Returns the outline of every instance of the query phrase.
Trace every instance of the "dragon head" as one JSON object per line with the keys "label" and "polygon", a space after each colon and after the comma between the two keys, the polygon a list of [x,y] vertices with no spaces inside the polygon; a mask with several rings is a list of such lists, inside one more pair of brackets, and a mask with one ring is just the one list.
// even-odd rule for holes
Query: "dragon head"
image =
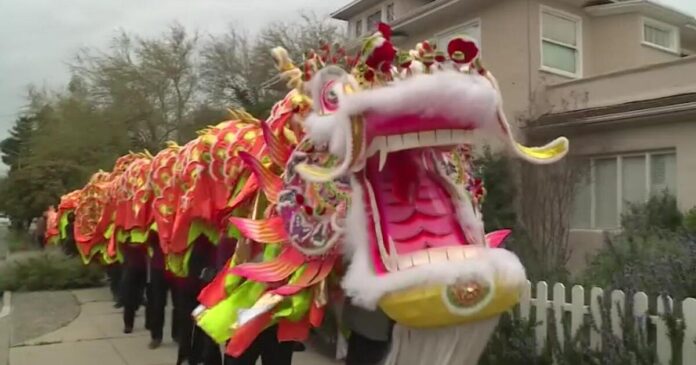
{"label": "dragon head", "polygon": [[[406,347],[423,329],[468,330],[468,335],[486,338],[495,325],[498,315],[515,305],[527,276],[515,254],[498,247],[509,231],[484,233],[481,209],[486,190],[474,173],[472,151],[492,136],[498,138],[516,155],[532,163],[551,163],[563,157],[568,150],[568,140],[560,138],[543,147],[528,148],[516,142],[503,112],[501,96],[496,80],[481,64],[477,44],[464,36],[452,40],[442,52],[426,41],[410,52],[399,52],[390,41],[390,28],[381,24],[378,31],[366,40],[358,58],[342,62],[327,47],[322,54],[310,54],[304,65],[301,89],[312,102],[313,111],[304,121],[306,138],[292,155],[286,170],[279,206],[291,244],[305,255],[315,257],[341,251],[349,265],[342,285],[354,303],[369,308],[379,307],[408,333],[400,346]],[[467,355],[478,358],[481,346]],[[395,344],[399,356],[410,356]],[[461,339],[467,336],[444,336]]]}

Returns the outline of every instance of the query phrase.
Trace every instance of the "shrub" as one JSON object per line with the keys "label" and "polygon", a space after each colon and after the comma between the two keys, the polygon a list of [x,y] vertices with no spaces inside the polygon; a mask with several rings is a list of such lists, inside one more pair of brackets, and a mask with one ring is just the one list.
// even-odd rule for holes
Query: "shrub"
{"label": "shrub", "polygon": [[39,255],[7,264],[0,272],[0,290],[23,291],[56,290],[72,289],[99,286],[103,281],[103,271],[98,265],[85,265],[77,258],[70,258],[60,253],[46,252]]}
{"label": "shrub", "polygon": [[690,234],[696,234],[696,207],[694,207],[686,213],[684,217],[683,224],[686,231]]}
{"label": "shrub", "polygon": [[656,230],[665,230],[674,232],[680,230],[682,226],[683,215],[680,211],[675,197],[666,192],[660,194],[651,196],[647,203],[633,203],[628,205],[627,212],[622,215],[621,222],[622,227],[627,234],[643,234],[652,232]]}
{"label": "shrub", "polygon": [[615,236],[606,238],[606,245],[598,254],[591,259],[586,270],[579,279],[587,286],[611,287],[626,290],[644,291],[651,295],[666,293],[678,299],[696,295],[696,281],[691,274],[696,271],[696,236],[688,232],[682,222],[682,216],[677,208],[675,199],[666,194],[651,198],[646,204],[632,205],[622,218],[623,232]]}

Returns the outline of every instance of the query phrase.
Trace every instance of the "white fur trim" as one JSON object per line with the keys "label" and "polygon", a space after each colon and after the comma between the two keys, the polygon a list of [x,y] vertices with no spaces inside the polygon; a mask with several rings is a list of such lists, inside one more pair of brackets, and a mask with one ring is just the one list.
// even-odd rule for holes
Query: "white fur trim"
{"label": "white fur trim", "polygon": [[344,248],[346,257],[350,257],[350,264],[342,283],[344,289],[354,304],[370,309],[376,308],[378,301],[387,293],[408,288],[416,285],[435,284],[452,284],[457,280],[469,278],[490,281],[494,280],[513,285],[520,285],[527,279],[524,268],[517,257],[512,253],[503,249],[484,249],[484,254],[476,258],[455,262],[447,262],[424,265],[402,271],[393,272],[379,276],[375,272],[368,242],[365,208],[362,197],[363,189],[355,180],[352,184],[353,189],[351,205],[346,220],[346,234]]}
{"label": "white fur trim", "polygon": [[349,117],[343,114],[336,114],[321,116],[317,114],[311,114],[305,121],[305,130],[311,141],[318,145],[328,143],[330,152],[340,158],[345,158],[347,147],[345,142],[346,140],[345,136],[346,130],[350,125],[350,121]]}
{"label": "white fur trim", "polygon": [[478,75],[464,74],[453,71],[444,71],[431,74],[422,74],[395,81],[389,86],[361,91],[354,94],[344,96],[340,103],[339,112],[348,115],[356,115],[371,111],[389,115],[419,114],[425,116],[450,116],[454,118],[466,117],[468,121],[474,122],[478,128],[497,124],[497,107],[499,103],[499,97],[496,91],[485,77]]}

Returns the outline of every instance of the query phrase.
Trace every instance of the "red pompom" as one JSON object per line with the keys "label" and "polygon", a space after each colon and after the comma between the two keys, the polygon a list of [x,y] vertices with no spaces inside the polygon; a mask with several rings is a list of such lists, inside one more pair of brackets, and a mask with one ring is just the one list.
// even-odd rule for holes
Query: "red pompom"
{"label": "red pompom", "polygon": [[459,63],[469,63],[473,61],[479,54],[479,50],[475,42],[466,39],[460,38],[455,38],[449,42],[448,47],[448,53],[450,57],[454,62]]}
{"label": "red pompom", "polygon": [[378,30],[382,35],[385,39],[390,40],[392,35],[392,31],[391,27],[387,24],[382,22],[380,22],[377,27]]}

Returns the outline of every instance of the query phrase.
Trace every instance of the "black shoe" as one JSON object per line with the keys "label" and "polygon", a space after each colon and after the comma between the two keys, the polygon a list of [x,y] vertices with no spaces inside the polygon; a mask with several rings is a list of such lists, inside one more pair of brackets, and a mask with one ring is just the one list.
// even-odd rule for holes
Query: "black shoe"
{"label": "black shoe", "polygon": [[129,334],[133,332],[133,327],[125,327],[123,331],[125,334]]}
{"label": "black shoe", "polygon": [[152,339],[148,346],[149,349],[155,349],[161,346],[162,340],[160,339]]}
{"label": "black shoe", "polygon": [[296,352],[303,352],[306,350],[306,346],[303,343],[299,342],[295,342],[293,345],[293,351]]}
{"label": "black shoe", "polygon": [[114,303],[113,307],[117,309],[119,309],[123,307],[123,304],[119,302],[115,302],[117,303]]}

